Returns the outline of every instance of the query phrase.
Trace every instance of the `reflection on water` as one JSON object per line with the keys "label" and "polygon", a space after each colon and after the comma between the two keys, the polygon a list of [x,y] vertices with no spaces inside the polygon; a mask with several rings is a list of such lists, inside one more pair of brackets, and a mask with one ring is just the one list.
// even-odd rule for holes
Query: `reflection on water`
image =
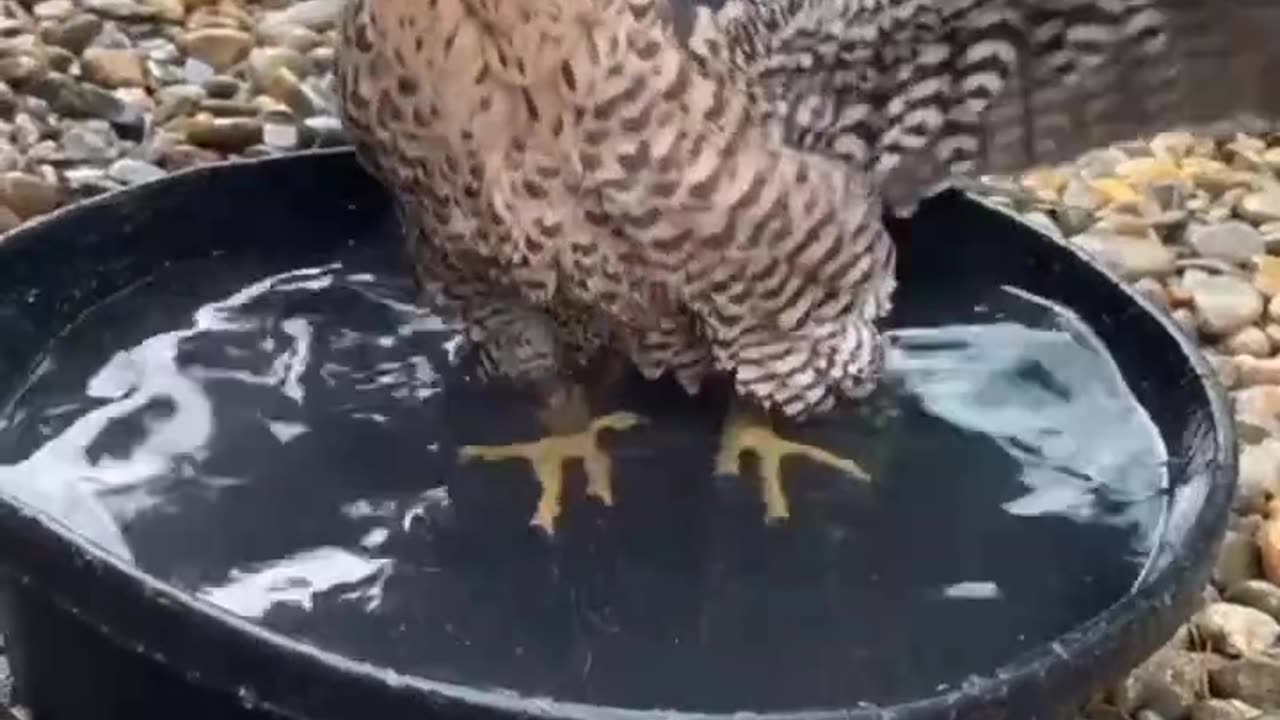
{"label": "reflection on water", "polygon": [[100,307],[57,341],[0,428],[0,490],[52,514],[86,537],[216,605],[326,648],[426,677],[587,702],[694,710],[775,709],[899,699],[960,684],[973,669],[988,670],[1116,601],[1138,577],[1163,511],[1164,455],[1155,430],[1090,334],[1054,308],[1009,291],[942,299],[893,334],[889,379],[873,405],[894,410],[862,410],[799,430],[806,440],[858,457],[878,479],[870,489],[800,464],[786,467],[795,520],[780,528],[766,528],[752,483],[710,476],[723,398],[690,399],[634,379],[614,400],[651,418],[649,426],[613,439],[619,503],[609,512],[570,492],[562,534],[550,543],[526,527],[537,490],[521,466],[458,466],[458,445],[530,439],[538,430],[527,400],[470,383],[458,334],[412,301],[411,283],[398,266],[354,250],[335,264],[286,270],[230,261],[174,269]]}
{"label": "reflection on water", "polygon": [[390,559],[374,558],[337,547],[324,547],[308,550],[249,568],[232,570],[225,584],[203,588],[199,594],[209,601],[249,618],[262,619],[273,606],[287,604],[306,610],[314,608],[314,595],[339,587],[350,588],[339,596],[346,601],[361,600],[360,605],[369,610],[376,610],[381,600],[381,588]]}

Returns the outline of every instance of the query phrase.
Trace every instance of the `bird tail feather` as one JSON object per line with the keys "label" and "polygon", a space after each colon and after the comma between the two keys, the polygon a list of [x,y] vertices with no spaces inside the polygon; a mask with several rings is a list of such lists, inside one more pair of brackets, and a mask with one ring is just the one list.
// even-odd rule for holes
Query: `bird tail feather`
{"label": "bird tail feather", "polygon": [[1275,0],[746,0],[723,24],[738,50],[735,60],[760,86],[790,143],[865,164],[890,204],[903,208],[952,178],[1013,171],[1068,159],[1090,148],[1167,129],[1217,127],[1268,130],[1280,109],[1280,29],[1280,3]]}

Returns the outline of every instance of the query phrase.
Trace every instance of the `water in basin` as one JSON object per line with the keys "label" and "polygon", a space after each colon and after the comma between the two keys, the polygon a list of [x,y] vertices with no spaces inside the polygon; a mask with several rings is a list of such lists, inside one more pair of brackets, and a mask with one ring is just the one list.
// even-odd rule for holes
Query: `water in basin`
{"label": "water in basin", "polygon": [[54,514],[84,535],[203,600],[323,648],[420,677],[586,703],[698,711],[771,710],[898,701],[960,685],[1055,637],[1122,598],[1141,574],[1165,510],[1165,447],[1098,341],[1070,314],[1012,288],[942,291],[909,301],[892,334],[889,378],[871,407],[797,431],[805,440],[859,458],[877,478],[870,488],[798,461],[786,467],[793,519],[768,528],[754,483],[711,475],[725,399],[718,394],[690,401],[673,388],[632,379],[612,400],[651,419],[647,426],[609,438],[619,503],[607,511],[570,488],[558,537],[549,541],[526,525],[538,492],[525,465],[458,464],[459,445],[533,439],[535,409],[521,398],[465,381],[473,370],[456,332],[414,301],[413,285],[398,254],[355,246],[336,257],[288,263],[226,256],[165,270],[93,310],[56,340],[24,389],[9,401],[0,430],[0,490]]}

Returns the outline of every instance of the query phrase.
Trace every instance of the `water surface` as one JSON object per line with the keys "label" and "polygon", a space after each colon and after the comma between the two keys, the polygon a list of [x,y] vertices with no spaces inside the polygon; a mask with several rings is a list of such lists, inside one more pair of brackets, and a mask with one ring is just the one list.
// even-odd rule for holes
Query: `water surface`
{"label": "water surface", "polygon": [[860,460],[877,478],[869,487],[799,462],[786,466],[793,521],[766,528],[755,483],[710,475],[725,397],[685,398],[672,387],[631,380],[598,409],[626,408],[649,417],[650,425],[609,439],[617,471],[617,508],[605,510],[570,486],[559,536],[550,542],[526,526],[538,491],[524,465],[458,465],[460,444],[530,440],[539,430],[527,399],[467,382],[472,368],[456,332],[413,301],[412,284],[397,258],[352,249],[331,263],[294,268],[226,257],[168,270],[97,308],[57,340],[0,425],[0,490],[63,517],[76,530],[191,593],[282,633],[409,674],[582,702],[706,711],[774,710],[864,702],[884,704],[959,685],[1041,644],[1120,599],[1141,573],[1164,510],[1164,450],[1154,428],[1093,336],[1072,317],[1034,298],[997,287],[980,296],[940,294],[902,313],[911,325],[894,329],[889,381],[867,407],[789,433]]}

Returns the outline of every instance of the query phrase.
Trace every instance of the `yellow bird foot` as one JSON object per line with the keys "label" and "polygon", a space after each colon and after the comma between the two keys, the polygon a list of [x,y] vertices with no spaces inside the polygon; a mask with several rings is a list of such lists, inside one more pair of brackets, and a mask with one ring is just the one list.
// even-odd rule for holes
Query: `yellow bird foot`
{"label": "yellow bird foot", "polygon": [[629,429],[645,421],[639,416],[625,411],[597,417],[589,422],[586,429],[580,432],[548,436],[533,442],[498,445],[471,445],[460,448],[460,457],[464,462],[471,460],[498,461],[518,459],[529,462],[542,489],[538,504],[530,523],[541,528],[549,535],[554,535],[556,519],[560,516],[565,463],[574,460],[582,461],[587,480],[586,493],[606,506],[612,506],[614,501],[612,485],[612,462],[599,446],[597,435],[604,430],[619,431]]}
{"label": "yellow bird foot", "polygon": [[785,439],[776,434],[768,420],[758,413],[733,410],[723,428],[719,453],[716,458],[716,471],[717,475],[742,476],[741,460],[744,453],[753,453],[757,458],[762,485],[761,492],[765,506],[765,523],[772,523],[790,518],[789,503],[782,484],[781,468],[783,459],[792,456],[802,457],[839,471],[855,479],[870,482],[873,478],[860,465],[849,459],[843,458],[821,448]]}

